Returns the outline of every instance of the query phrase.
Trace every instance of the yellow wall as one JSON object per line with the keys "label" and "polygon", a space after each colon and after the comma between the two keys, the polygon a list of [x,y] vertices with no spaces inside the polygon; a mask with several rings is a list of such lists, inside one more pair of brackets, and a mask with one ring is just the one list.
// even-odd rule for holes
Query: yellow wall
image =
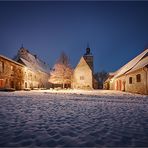
{"label": "yellow wall", "polygon": [[[73,78],[73,82],[72,87],[75,88],[86,89],[93,88],[93,79],[92,72],[90,68],[87,64],[85,60],[82,58],[81,59],[79,63],[75,69],[74,71]],[[79,78],[81,77],[84,77],[84,79]]]}
{"label": "yellow wall", "polygon": [[[126,75],[126,91],[131,92],[143,94],[148,94],[148,85],[147,87],[148,83],[148,69],[146,68],[145,67],[145,71],[142,69],[136,71],[132,73]],[[136,76],[137,74],[141,74],[141,82],[137,82],[136,80]],[[132,77],[133,83],[131,84],[129,84],[129,77]]]}

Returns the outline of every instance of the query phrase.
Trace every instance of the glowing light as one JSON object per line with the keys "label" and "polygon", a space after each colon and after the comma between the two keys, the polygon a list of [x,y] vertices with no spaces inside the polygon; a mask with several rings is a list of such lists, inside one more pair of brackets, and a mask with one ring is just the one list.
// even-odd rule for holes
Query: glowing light
{"label": "glowing light", "polygon": [[110,82],[113,83],[114,79],[111,79]]}

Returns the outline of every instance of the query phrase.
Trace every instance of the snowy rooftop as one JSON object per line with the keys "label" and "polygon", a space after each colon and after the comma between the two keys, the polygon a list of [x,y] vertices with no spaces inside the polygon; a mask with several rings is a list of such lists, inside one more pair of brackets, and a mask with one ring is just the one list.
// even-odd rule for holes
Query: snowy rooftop
{"label": "snowy rooftop", "polygon": [[126,72],[129,73],[144,67],[148,65],[148,56],[146,57],[145,57],[138,62],[137,65],[135,65],[130,71]]}
{"label": "snowy rooftop", "polygon": [[37,71],[37,69],[32,65],[34,64],[32,64],[26,60],[22,58],[19,59],[25,64],[23,65],[27,66],[27,68],[31,69],[33,71]]}
{"label": "snowy rooftop", "polygon": [[2,55],[0,55],[0,57],[7,60],[20,66],[25,66],[9,58]]}
{"label": "snowy rooftop", "polygon": [[49,73],[50,69],[48,65],[37,57],[37,56],[30,53],[27,49],[23,48],[20,49],[23,50],[23,49],[27,51],[27,52],[26,56],[22,55],[24,56],[19,55],[21,56],[19,57],[27,67],[31,68],[35,70],[39,70],[46,73]]}
{"label": "snowy rooftop", "polygon": [[[138,64],[139,62],[140,61],[144,58],[146,58],[146,57],[148,53],[148,49],[145,50],[140,54],[129,62],[122,67],[118,70],[116,75],[113,77],[115,78],[120,76],[124,74],[130,70]],[[145,60],[142,62],[140,63],[142,64],[139,64],[140,65],[136,67],[139,68],[137,67],[141,68],[142,67],[139,67],[144,65],[142,63],[144,62],[145,63],[146,62],[148,65],[148,60],[145,61]]]}

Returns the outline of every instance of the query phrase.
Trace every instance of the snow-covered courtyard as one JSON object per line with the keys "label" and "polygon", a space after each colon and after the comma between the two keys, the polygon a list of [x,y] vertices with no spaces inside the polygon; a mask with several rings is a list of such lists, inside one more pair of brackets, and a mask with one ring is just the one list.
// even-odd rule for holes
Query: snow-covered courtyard
{"label": "snow-covered courtyard", "polygon": [[78,147],[85,146],[89,147],[120,146],[137,146],[139,147],[148,146],[148,96],[137,95],[128,93],[101,90],[91,91],[86,91],[66,90],[67,91],[44,90],[36,91],[27,91],[5,92],[0,92],[0,147],[4,147],[30,146],[34,147],[38,146],[63,147]]}

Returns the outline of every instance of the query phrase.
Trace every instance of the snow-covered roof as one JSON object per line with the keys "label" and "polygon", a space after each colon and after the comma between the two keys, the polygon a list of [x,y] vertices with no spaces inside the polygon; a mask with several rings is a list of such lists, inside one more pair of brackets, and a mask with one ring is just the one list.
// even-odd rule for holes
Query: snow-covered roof
{"label": "snow-covered roof", "polygon": [[[118,70],[116,75],[113,77],[116,78],[126,73],[136,66],[139,62],[140,61],[144,58],[145,58],[145,55],[146,57],[148,53],[148,49],[145,50],[140,54],[129,62],[122,67]],[[138,68],[140,65],[137,67]],[[142,64],[141,65],[142,67]]]}
{"label": "snow-covered roof", "polygon": [[37,71],[37,69],[35,69],[35,68],[31,63],[26,60],[22,58],[20,58],[20,59],[26,67],[32,70],[33,71]]}
{"label": "snow-covered roof", "polygon": [[20,66],[25,66],[11,59],[9,59],[9,58],[2,55],[0,55],[0,57],[9,61]]}
{"label": "snow-covered roof", "polygon": [[134,66],[130,71],[126,72],[129,73],[144,67],[148,65],[148,56],[145,57],[136,64],[138,65]]}
{"label": "snow-covered roof", "polygon": [[[26,55],[25,56],[20,54],[19,59],[21,59],[26,66],[34,70],[39,70],[46,73],[49,73],[50,69],[48,65],[37,57],[37,56],[32,54],[27,50],[28,51]],[[26,50],[25,47],[24,50]]]}
{"label": "snow-covered roof", "polygon": [[37,58],[33,55],[32,55],[29,53],[28,55],[31,60],[31,62],[35,68],[36,68],[44,72],[49,73],[50,68],[48,66],[46,63]]}
{"label": "snow-covered roof", "polygon": [[109,76],[114,76],[116,74],[116,70],[115,72],[109,72]]}

